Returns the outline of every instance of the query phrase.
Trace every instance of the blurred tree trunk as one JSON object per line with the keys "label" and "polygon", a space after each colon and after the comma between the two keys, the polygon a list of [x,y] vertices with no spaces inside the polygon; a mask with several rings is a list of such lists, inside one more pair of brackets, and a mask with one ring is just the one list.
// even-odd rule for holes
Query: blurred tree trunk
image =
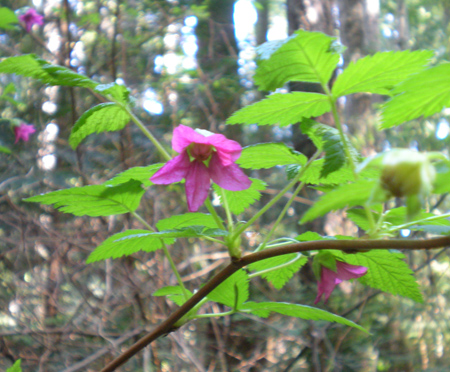
{"label": "blurred tree trunk", "polygon": [[[409,27],[407,8],[406,2],[403,0],[397,0],[397,14],[396,18],[397,22],[397,29],[399,34],[398,39],[398,46],[400,50],[405,50],[410,46],[409,41],[410,38]],[[448,15],[450,11],[449,7],[445,7],[445,14],[449,20]]]}
{"label": "blurred tree trunk", "polygon": [[259,0],[259,6],[257,9],[258,18],[255,31],[256,35],[256,41],[257,45],[262,44],[267,41],[267,35],[269,24],[269,20],[270,0]]}

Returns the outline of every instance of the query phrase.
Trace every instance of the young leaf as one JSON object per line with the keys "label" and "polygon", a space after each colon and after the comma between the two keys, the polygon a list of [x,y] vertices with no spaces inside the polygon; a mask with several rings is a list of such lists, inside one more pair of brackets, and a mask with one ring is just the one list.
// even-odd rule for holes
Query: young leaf
{"label": "young leaf", "polygon": [[309,32],[302,30],[297,30],[292,37],[271,54],[269,58],[261,61],[257,69],[254,79],[260,90],[272,91],[281,87],[289,81],[297,81],[327,84],[334,70],[340,58],[339,54],[335,52],[331,49],[331,45],[334,39],[322,33],[316,32]]}
{"label": "young leaf", "polygon": [[357,324],[349,320],[321,309],[316,308],[304,305],[275,302],[263,302],[259,303],[253,302],[247,302],[240,307],[239,310],[249,312],[257,316],[265,318],[269,316],[272,311],[280,314],[299,318],[307,320],[314,320],[316,321],[321,320],[330,322],[334,322],[353,327],[367,333],[365,329]]}
{"label": "young leaf", "polygon": [[[177,304],[179,306],[180,306],[185,303],[185,299],[182,288],[179,286],[168,286],[158,289],[155,293],[154,291],[153,296],[166,296],[171,300]],[[186,291],[190,297],[193,295],[190,291],[186,289]]]}
{"label": "young leaf", "polygon": [[168,218],[158,221],[156,227],[161,231],[165,230],[178,229],[191,226],[203,226],[209,228],[217,228],[217,224],[214,218],[210,214],[196,213],[184,213],[186,214],[172,216]]}
{"label": "young leaf", "polygon": [[338,97],[359,92],[364,92],[385,95],[389,95],[392,88],[397,84],[405,80],[408,76],[423,70],[434,53],[426,50],[418,51],[412,51],[406,50],[404,51],[375,53],[375,55],[362,58],[356,62],[352,62],[337,78],[332,88],[332,92],[335,97]]}
{"label": "young leaf", "polygon": [[410,298],[417,302],[423,302],[423,298],[420,292],[418,284],[415,279],[412,271],[404,261],[404,255],[400,253],[392,253],[387,250],[373,250],[365,253],[349,254],[343,254],[345,262],[355,265],[363,266],[368,268],[367,273],[362,277],[358,279],[361,283],[380,290],[391,293],[395,295],[399,295]]}
{"label": "young leaf", "polygon": [[9,30],[14,29],[15,25],[19,23],[18,17],[16,15],[11,9],[5,7],[1,7],[0,10],[0,29],[4,29]]}
{"label": "young leaf", "polygon": [[25,201],[32,202],[38,202],[47,205],[54,204],[54,207],[65,213],[71,213],[77,216],[81,216],[85,215],[93,217],[100,216],[106,216],[126,213],[135,211],[139,205],[141,198],[145,192],[139,181],[133,180],[115,187],[110,186],[97,185],[71,188],[52,192],[35,196],[25,199]]}
{"label": "young leaf", "polygon": [[362,205],[368,201],[376,184],[376,181],[361,180],[350,184],[344,184],[338,187],[334,190],[322,196],[305,214],[301,220],[301,223],[305,223],[323,215],[331,211],[343,208],[347,206],[351,206]]}
{"label": "young leaf", "polygon": [[[15,361],[15,363],[11,367],[6,370],[6,372],[22,372],[21,363],[21,359],[19,359]],[[0,16],[1,18],[1,13]]]}
{"label": "young leaf", "polygon": [[234,308],[236,305],[238,309],[247,299],[249,295],[248,288],[249,288],[248,277],[244,270],[240,269],[230,277],[223,282],[211,292],[207,296],[208,300],[220,303],[229,307]]}
{"label": "young leaf", "polygon": [[[111,258],[118,258],[126,255],[127,256],[140,251],[152,252],[162,247],[161,239],[151,235],[151,231],[145,230],[127,230],[127,231],[115,234],[104,241],[91,253],[85,263],[90,263]],[[132,237],[132,239],[123,240],[127,237]]]}
{"label": "young leaf", "polygon": [[308,232],[303,233],[295,238],[297,240],[301,242],[315,241],[322,240],[327,240],[319,234],[315,232],[310,231],[306,231]]}
{"label": "young leaf", "polygon": [[150,177],[160,169],[164,164],[162,163],[158,163],[145,167],[134,167],[127,170],[118,174],[113,178],[109,180],[104,183],[105,186],[114,186],[125,183],[133,179],[139,181],[146,187],[154,184],[150,181]]}
{"label": "young leaf", "polygon": [[11,154],[11,150],[8,148],[0,145],[0,153],[2,153]]}
{"label": "young leaf", "polygon": [[294,92],[287,94],[273,94],[262,100],[251,105],[244,107],[236,112],[227,120],[226,124],[248,124],[269,125],[275,125],[284,126],[300,122],[303,118],[317,117],[331,110],[330,103],[327,96],[316,93]]}
{"label": "young leaf", "polygon": [[278,266],[285,265],[275,270],[262,274],[261,276],[273,285],[277,289],[281,289],[300,268],[305,265],[308,260],[306,257],[295,253],[275,257],[263,260],[249,265],[250,270],[257,272],[274,268]]}
{"label": "young leaf", "polygon": [[104,84],[98,85],[93,89],[100,94],[116,102],[119,102],[125,104],[129,103],[129,99],[130,91],[127,87],[123,85],[119,85],[115,83],[111,83],[109,84]]}
{"label": "young leaf", "polygon": [[260,191],[266,190],[266,183],[258,179],[250,178],[252,181],[250,188],[245,190],[239,191],[231,191],[222,189],[217,185],[213,183],[213,188],[218,195],[221,200],[222,198],[221,193],[224,193],[230,210],[233,214],[238,215],[242,213],[245,209],[256,201],[260,199],[261,195]]}
{"label": "young leaf", "polygon": [[68,141],[74,150],[84,138],[93,133],[98,133],[106,131],[117,131],[123,129],[128,124],[130,117],[126,111],[117,104],[109,102],[100,104],[88,110],[78,119],[73,128]]}
{"label": "young leaf", "polygon": [[281,165],[298,164],[302,165],[306,164],[307,160],[306,156],[296,151],[282,143],[264,143],[260,144],[252,145],[244,148],[240,157],[236,162],[241,167],[247,169],[265,169]]}
{"label": "young leaf", "polygon": [[[368,231],[371,227],[365,210],[363,209],[358,209],[354,208],[346,211],[347,218],[348,218],[364,231]],[[375,213],[374,214],[373,212],[374,219],[378,221],[379,215]]]}
{"label": "young leaf", "polygon": [[446,63],[428,69],[413,75],[408,79],[395,87],[392,92],[395,96],[383,105],[381,128],[386,129],[423,116],[425,118],[439,112],[444,108],[450,106],[450,63]]}
{"label": "young leaf", "polygon": [[76,73],[62,66],[53,65],[46,61],[39,58],[32,54],[12,57],[3,59],[0,63],[0,73],[16,74],[41,80],[44,83],[51,85],[76,86],[80,87],[93,88],[98,84],[87,77]]}
{"label": "young leaf", "polygon": [[342,167],[338,170],[324,177],[321,176],[324,165],[324,159],[320,159],[313,162],[304,173],[299,180],[308,184],[317,185],[335,185],[354,180],[354,175],[350,168],[346,166]]}

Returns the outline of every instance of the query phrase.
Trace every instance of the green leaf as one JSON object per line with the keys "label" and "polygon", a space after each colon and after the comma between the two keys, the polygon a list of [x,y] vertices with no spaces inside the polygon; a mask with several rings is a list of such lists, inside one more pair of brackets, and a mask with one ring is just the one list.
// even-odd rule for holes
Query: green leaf
{"label": "green leaf", "polygon": [[3,59],[0,63],[0,73],[16,74],[41,80],[44,83],[51,85],[74,86],[90,88],[94,88],[98,84],[87,77],[76,73],[62,66],[53,65],[46,61],[39,58],[32,54],[17,56]]}
{"label": "green leaf", "polygon": [[[117,258],[130,255],[139,251],[152,252],[162,247],[161,239],[151,235],[147,235],[152,231],[144,230],[127,230],[127,231],[115,234],[104,241],[91,253],[85,263],[90,263],[111,258]],[[131,238],[125,240],[127,237]]]}
{"label": "green leaf", "polygon": [[249,289],[248,276],[244,270],[240,269],[235,273],[223,282],[211,292],[207,296],[208,300],[220,303],[229,307],[234,308],[236,304],[238,309],[248,298],[249,294],[248,289]]}
{"label": "green leaf", "polygon": [[349,320],[321,309],[316,308],[304,305],[295,304],[280,302],[263,302],[259,303],[253,302],[247,302],[241,306],[239,310],[250,312],[257,316],[267,318],[272,311],[280,314],[308,320],[321,321],[319,320],[338,323],[356,328],[364,332],[368,333],[364,328]]}
{"label": "green leaf", "polygon": [[435,178],[433,193],[438,194],[446,193],[450,192],[450,168],[448,162],[439,162],[435,164],[436,174],[436,180]]}
{"label": "green leaf", "polygon": [[[450,222],[445,216],[441,218],[435,219],[438,216],[432,213],[429,213],[422,210],[420,213],[415,216],[413,220],[409,221],[408,222],[411,223],[417,222],[417,224],[424,225],[429,225],[450,226]],[[386,212],[384,219],[385,222],[390,224],[392,228],[396,226],[401,226],[407,222],[407,209],[406,207],[401,207],[397,208],[393,208]],[[429,218],[434,218],[430,222],[425,220]]]}
{"label": "green leaf", "polygon": [[335,97],[347,95],[359,92],[364,92],[385,95],[389,95],[392,88],[397,84],[402,82],[412,74],[422,71],[433,56],[434,52],[425,50],[419,51],[407,51],[387,52],[376,53],[374,56],[367,56],[351,63],[337,78],[332,88],[332,92]]}
{"label": "green leaf", "polygon": [[252,145],[244,148],[240,157],[236,162],[241,167],[247,169],[265,169],[278,166],[293,164],[298,164],[302,165],[306,164],[307,160],[306,156],[296,151],[282,143],[263,143],[261,144]]}
{"label": "green leaf", "polygon": [[420,292],[418,284],[415,279],[412,271],[404,261],[404,255],[400,253],[392,253],[387,250],[373,250],[365,253],[349,254],[342,255],[346,263],[362,266],[368,268],[367,274],[358,279],[361,283],[380,290],[391,293],[395,295],[399,295],[410,298],[417,302],[423,302],[423,298]]}
{"label": "green leaf", "polygon": [[279,93],[270,95],[265,99],[243,108],[237,111],[227,120],[226,124],[245,124],[274,125],[285,126],[291,124],[296,124],[305,118],[316,117],[321,115],[331,110],[330,103],[327,96],[317,93],[295,92],[293,93],[283,94]]}
{"label": "green leaf", "polygon": [[53,204],[55,208],[65,213],[71,213],[77,216],[81,216],[85,215],[93,217],[100,216],[106,216],[127,213],[135,211],[139,206],[141,198],[145,192],[139,181],[132,180],[128,182],[117,186],[111,186],[97,185],[71,188],[34,196],[24,200],[28,202],[38,202],[47,205]]}
{"label": "green leaf", "polygon": [[361,180],[350,184],[344,184],[338,187],[334,190],[324,195],[309,209],[307,211],[301,220],[301,224],[312,220],[318,217],[322,216],[331,211],[351,206],[362,205],[369,200],[373,190],[376,185],[376,181]]}
{"label": "green leaf", "polygon": [[11,154],[11,150],[8,148],[0,145],[0,152],[2,153]]}
{"label": "green leaf", "polygon": [[10,30],[15,28],[15,25],[19,23],[19,20],[15,13],[10,9],[5,7],[1,7],[0,10],[0,28],[3,29]]}
{"label": "green leaf", "polygon": [[222,192],[224,193],[230,210],[233,214],[238,215],[242,213],[245,209],[256,201],[260,199],[261,195],[260,191],[266,190],[266,183],[258,179],[250,178],[252,182],[250,188],[240,191],[231,191],[222,189],[217,185],[213,183],[213,188],[221,200],[222,198]]}
{"label": "green leaf", "polygon": [[296,37],[295,33],[294,35],[291,36],[283,40],[274,40],[266,42],[256,47],[255,52],[256,50],[258,60],[265,60],[269,59],[272,55],[274,53],[283,45],[292,39]]}
{"label": "green leaf", "polygon": [[439,112],[444,108],[450,106],[450,63],[446,63],[441,65],[430,68],[422,72],[413,75],[408,79],[394,88],[393,93],[395,96],[383,105],[382,114],[381,128],[386,129],[420,117],[428,117]]}
{"label": "green leaf", "polygon": [[275,257],[259,261],[250,265],[249,266],[250,270],[257,272],[274,268],[281,265],[286,265],[278,269],[262,274],[261,276],[273,285],[277,289],[281,289],[299,269],[307,263],[307,258],[303,255],[294,253]]}
{"label": "green leaf", "polygon": [[[180,286],[168,286],[158,289],[155,293],[154,291],[153,296],[166,296],[171,300],[177,304],[179,306],[180,306],[185,303],[186,299],[185,301],[183,290]],[[193,294],[190,291],[186,289],[186,291],[190,298]]]}
{"label": "green leaf", "polygon": [[434,225],[414,225],[407,228],[414,231],[424,231],[431,234],[442,235],[448,235],[450,232],[450,226]]}
{"label": "green leaf", "polygon": [[[346,211],[347,218],[348,218],[364,231],[368,231],[371,227],[370,223],[367,217],[366,211],[363,209],[358,209],[354,208],[356,209],[350,209]],[[379,216],[378,214],[373,212],[374,220],[378,220]]]}
{"label": "green leaf", "polygon": [[308,232],[303,233],[295,238],[297,240],[301,242],[315,241],[324,240],[328,240],[319,234],[315,232],[310,231],[306,231]]}
{"label": "green leaf", "polygon": [[123,108],[116,104],[111,102],[100,104],[86,111],[78,120],[75,124],[70,135],[69,142],[74,150],[84,138],[93,133],[98,133],[106,131],[117,131],[122,129],[127,125],[130,120],[130,116]]}
{"label": "green leaf", "polygon": [[261,61],[254,77],[256,83],[260,90],[264,90],[271,91],[281,87],[289,81],[298,81],[327,84],[339,60],[340,56],[331,49],[331,45],[334,39],[322,33],[297,30],[289,40],[280,46],[275,52],[271,53],[269,58]]}
{"label": "green leaf", "polygon": [[130,91],[127,87],[123,85],[119,85],[115,83],[111,83],[109,84],[101,84],[96,86],[93,90],[100,94],[116,102],[119,102],[125,104],[129,104],[129,99]]}
{"label": "green leaf", "polygon": [[109,180],[104,183],[105,186],[114,186],[125,183],[131,180],[137,180],[141,182],[145,187],[150,186],[154,184],[149,180],[165,163],[158,163],[145,167],[134,167],[127,170],[118,174],[113,178]]}
{"label": "green leaf", "polygon": [[321,130],[320,132],[320,123],[319,123],[312,119],[305,119],[300,123],[300,129],[303,134],[308,136],[311,140],[318,150],[322,150],[323,146],[323,134]]}
{"label": "green leaf", "polygon": [[334,185],[354,180],[354,176],[353,173],[349,167],[342,167],[338,170],[334,172],[329,174],[325,177],[321,177],[322,169],[323,169],[325,160],[324,159],[320,159],[311,163],[311,164],[299,180],[308,184],[317,185]]}
{"label": "green leaf", "polygon": [[217,228],[217,224],[214,218],[210,214],[196,213],[184,213],[186,214],[172,216],[168,218],[159,221],[156,225],[159,231],[165,230],[178,229],[191,226],[203,226],[209,228]]}

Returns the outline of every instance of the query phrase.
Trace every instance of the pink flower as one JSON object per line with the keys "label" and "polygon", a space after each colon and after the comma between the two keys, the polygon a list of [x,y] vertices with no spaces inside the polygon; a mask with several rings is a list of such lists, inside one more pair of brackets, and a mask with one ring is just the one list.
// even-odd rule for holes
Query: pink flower
{"label": "pink flower", "polygon": [[16,139],[15,144],[21,139],[25,142],[29,141],[29,136],[35,132],[36,130],[34,126],[35,125],[30,124],[30,125],[23,123],[19,125],[14,127],[14,131]]}
{"label": "pink flower", "polygon": [[44,16],[40,15],[35,9],[31,8],[29,8],[26,12],[18,17],[21,22],[25,24],[26,31],[29,32],[34,24],[37,24],[41,26],[44,24]]}
{"label": "pink flower", "polygon": [[347,263],[336,260],[336,272],[323,266],[321,268],[321,276],[320,280],[318,284],[318,294],[316,298],[314,303],[316,304],[320,301],[323,294],[325,294],[325,304],[336,286],[344,280],[348,280],[361,277],[367,273],[367,269],[366,267],[348,264]]}
{"label": "pink flower", "polygon": [[156,184],[171,184],[186,179],[185,187],[189,212],[196,212],[206,199],[210,188],[211,180],[226,190],[237,191],[248,189],[252,182],[234,162],[241,156],[242,147],[235,141],[230,140],[221,134],[216,134],[200,129],[195,130],[182,124],[174,129],[172,143],[173,149],[180,154],[169,161],[149,179]]}

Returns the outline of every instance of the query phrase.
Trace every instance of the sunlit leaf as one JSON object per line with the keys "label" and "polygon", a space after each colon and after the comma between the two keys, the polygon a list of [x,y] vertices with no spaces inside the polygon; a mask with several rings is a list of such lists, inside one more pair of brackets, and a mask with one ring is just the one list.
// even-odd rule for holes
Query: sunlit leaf
{"label": "sunlit leaf", "polygon": [[296,164],[304,165],[307,161],[306,156],[296,151],[282,143],[262,143],[260,144],[252,145],[244,148],[240,157],[237,161],[241,168],[252,169],[265,169],[281,165]]}
{"label": "sunlit leaf", "polygon": [[16,28],[15,27],[19,22],[19,20],[15,13],[10,9],[5,7],[1,7],[0,10],[0,29],[4,29],[9,30]]}
{"label": "sunlit leaf", "polygon": [[105,182],[104,185],[109,186],[113,186],[125,183],[131,180],[137,180],[141,182],[145,186],[149,186],[154,184],[150,181],[150,177],[160,169],[164,164],[162,163],[158,163],[145,167],[136,167],[130,168],[125,171],[118,174],[111,179]]}
{"label": "sunlit leaf", "polygon": [[211,301],[217,302],[232,308],[234,308],[236,304],[238,308],[247,300],[249,295],[248,288],[249,288],[248,277],[245,271],[241,269],[239,270],[223,282],[211,292],[206,297]]}

